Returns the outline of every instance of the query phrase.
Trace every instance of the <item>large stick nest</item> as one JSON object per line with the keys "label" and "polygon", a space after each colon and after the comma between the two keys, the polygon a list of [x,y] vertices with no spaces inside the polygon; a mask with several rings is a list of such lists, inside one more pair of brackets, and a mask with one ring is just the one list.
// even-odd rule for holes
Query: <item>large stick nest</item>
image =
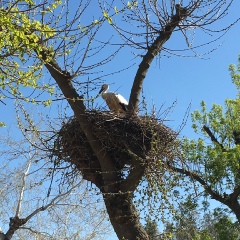
{"label": "large stick nest", "polygon": [[[146,163],[152,159],[152,155],[160,157],[167,157],[169,145],[172,145],[176,137],[176,133],[153,117],[141,116],[136,116],[129,118],[121,118],[109,112],[91,111],[87,111],[85,114],[96,138],[101,141],[102,146],[108,153],[113,160],[117,171],[121,172],[130,168],[133,163],[133,158],[145,159]],[[86,179],[91,180],[91,176],[95,178],[101,171],[100,164],[91,147],[76,118],[72,117],[61,127],[54,145],[55,147],[54,155],[60,161],[70,162],[72,164],[80,171]]]}

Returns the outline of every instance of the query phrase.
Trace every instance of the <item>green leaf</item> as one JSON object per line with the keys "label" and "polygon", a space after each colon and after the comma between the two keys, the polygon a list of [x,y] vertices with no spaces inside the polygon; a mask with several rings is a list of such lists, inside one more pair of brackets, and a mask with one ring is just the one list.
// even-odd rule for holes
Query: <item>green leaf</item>
{"label": "green leaf", "polygon": [[0,121],[0,127],[6,127],[6,124],[5,123]]}
{"label": "green leaf", "polygon": [[114,8],[116,14],[120,13],[119,12],[116,6]]}
{"label": "green leaf", "polygon": [[104,11],[103,14],[104,17],[108,20],[109,24],[112,24],[113,23],[111,18],[110,17],[107,12]]}

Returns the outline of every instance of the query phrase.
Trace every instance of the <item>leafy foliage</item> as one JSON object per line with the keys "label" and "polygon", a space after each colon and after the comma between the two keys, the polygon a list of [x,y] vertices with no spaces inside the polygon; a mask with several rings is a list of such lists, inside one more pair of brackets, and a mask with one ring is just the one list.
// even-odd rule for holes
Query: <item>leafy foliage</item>
{"label": "leafy foliage", "polygon": [[230,217],[228,212],[221,208],[217,208],[212,211],[209,211],[202,214],[202,209],[198,208],[200,207],[195,202],[187,197],[186,201],[181,204],[179,210],[174,214],[172,222],[168,222],[165,227],[165,235],[172,236],[166,239],[181,240],[215,240],[213,239],[224,240],[226,239],[231,240],[235,240],[239,239],[239,234],[240,226],[238,222],[234,222],[234,220]]}
{"label": "leafy foliage", "polygon": [[232,78],[232,82],[236,85],[237,91],[237,99],[226,99],[225,102],[224,107],[218,104],[213,104],[211,109],[208,112],[206,104],[203,100],[201,103],[201,110],[197,110],[192,114],[193,130],[202,137],[192,140],[185,138],[183,141],[183,156],[187,160],[185,170],[181,172],[186,174],[194,180],[200,183],[204,187],[206,196],[208,195],[226,205],[235,213],[239,220],[238,211],[235,209],[239,207],[238,197],[239,199],[240,179],[240,120],[239,116],[240,106],[240,90],[239,85],[240,81],[239,66],[230,65],[230,73]]}
{"label": "leafy foliage", "polygon": [[147,221],[144,228],[145,228],[146,231],[150,239],[151,240],[159,240],[161,239],[160,235],[160,231],[159,233],[156,221],[150,219],[152,218],[148,217],[147,220]]}
{"label": "leafy foliage", "polygon": [[[53,94],[53,88],[46,84],[42,84],[38,81],[42,74],[42,66],[37,59],[34,61],[30,61],[31,57],[42,52],[44,48],[44,43],[56,34],[54,29],[37,18],[31,17],[32,9],[37,9],[43,17],[60,3],[59,1],[55,1],[55,3],[46,7],[45,12],[41,11],[41,4],[37,5],[32,1],[21,1],[21,4],[17,2],[9,2],[8,5],[0,8],[0,20],[1,24],[0,31],[0,50],[1,48],[0,61],[1,65],[0,72],[0,89],[2,93],[1,95],[9,94],[16,98],[21,98],[30,101],[30,99],[24,98],[22,87],[27,87],[47,91]],[[50,51],[51,47],[48,47],[48,51]]]}
{"label": "leafy foliage", "polygon": [[[208,113],[205,101],[201,101],[201,111],[197,110],[192,115],[194,132],[203,134],[203,138],[199,138],[195,140],[184,139],[184,153],[188,160],[192,162],[198,166],[197,170],[201,176],[203,176],[206,181],[217,190],[221,191],[224,187],[225,190],[233,188],[235,184],[239,184],[239,173],[238,173],[240,166],[240,147],[239,143],[240,123],[239,113],[240,107],[240,98],[233,99],[225,99],[225,108],[217,104],[213,104],[211,109]],[[231,75],[235,77],[240,76],[232,72]],[[210,142],[205,141],[205,137],[210,138]],[[237,86],[238,83],[233,79],[233,83]]]}

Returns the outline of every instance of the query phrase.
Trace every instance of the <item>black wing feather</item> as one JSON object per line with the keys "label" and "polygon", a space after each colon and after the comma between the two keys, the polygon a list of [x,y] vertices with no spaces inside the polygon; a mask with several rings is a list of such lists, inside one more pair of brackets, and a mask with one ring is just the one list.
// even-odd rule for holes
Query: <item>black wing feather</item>
{"label": "black wing feather", "polygon": [[127,105],[123,103],[119,102],[120,107],[121,106],[124,111],[127,111]]}

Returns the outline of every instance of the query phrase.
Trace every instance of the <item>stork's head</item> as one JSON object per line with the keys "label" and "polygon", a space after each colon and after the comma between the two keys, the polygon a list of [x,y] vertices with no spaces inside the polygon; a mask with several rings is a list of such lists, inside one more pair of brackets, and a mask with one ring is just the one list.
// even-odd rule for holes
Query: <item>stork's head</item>
{"label": "stork's head", "polygon": [[103,84],[100,91],[99,92],[97,96],[97,97],[102,93],[106,92],[109,88],[109,85],[107,84]]}

